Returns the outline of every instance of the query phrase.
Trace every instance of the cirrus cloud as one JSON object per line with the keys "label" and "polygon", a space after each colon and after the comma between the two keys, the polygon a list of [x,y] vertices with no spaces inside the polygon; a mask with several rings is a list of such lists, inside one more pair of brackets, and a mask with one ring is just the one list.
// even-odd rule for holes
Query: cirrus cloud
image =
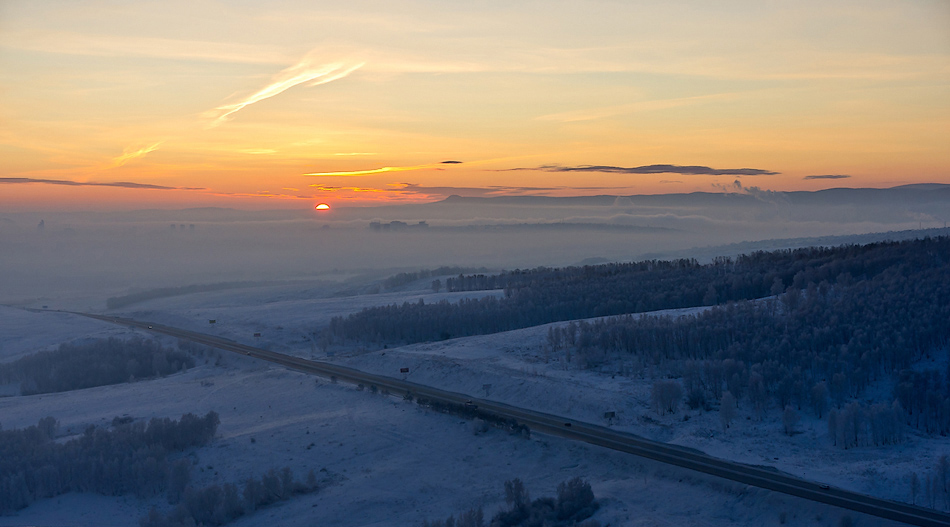
{"label": "cirrus cloud", "polygon": [[145,155],[158,149],[162,145],[163,141],[161,141],[156,143],[139,148],[131,147],[126,148],[120,156],[113,158],[112,163],[112,168],[114,168],[122,166],[134,159]]}
{"label": "cirrus cloud", "polygon": [[447,164],[451,165],[462,164],[462,161],[452,160],[448,160],[437,163],[409,166],[386,166],[378,168],[361,170],[348,171],[320,172],[305,173],[304,176],[316,177],[327,176],[357,176],[377,174],[391,172],[398,172],[431,169],[440,171],[445,169],[438,166]]}
{"label": "cirrus cloud", "polygon": [[348,64],[340,62],[319,64],[315,64],[312,56],[309,55],[295,65],[283,70],[275,76],[270,84],[237,102],[220,106],[204,113],[204,117],[211,119],[210,127],[216,126],[227,120],[230,116],[248,106],[268,98],[274,97],[295,86],[302,84],[309,86],[316,86],[344,78],[364,65],[364,63]]}

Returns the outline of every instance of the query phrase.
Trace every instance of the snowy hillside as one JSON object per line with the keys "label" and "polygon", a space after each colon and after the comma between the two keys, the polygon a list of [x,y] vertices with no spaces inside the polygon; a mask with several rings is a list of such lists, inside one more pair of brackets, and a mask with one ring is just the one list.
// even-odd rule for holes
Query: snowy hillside
{"label": "snowy hillside", "polygon": [[[104,425],[122,414],[141,419],[217,411],[222,419],[215,442],[188,455],[195,460],[195,484],[237,482],[273,467],[290,466],[299,475],[313,468],[325,478],[327,486],[317,493],[272,506],[240,520],[233,525],[282,524],[413,525],[483,504],[489,516],[503,504],[502,482],[520,476],[534,496],[551,495],[558,483],[577,475],[589,479],[603,506],[594,518],[603,525],[661,525],[778,524],[781,516],[789,525],[836,525],[842,515],[860,519],[862,525],[882,525],[886,522],[685,471],[595,447],[537,434],[528,440],[493,429],[475,436],[471,423],[443,414],[434,414],[401,399],[377,395],[245,359],[224,357],[217,366],[212,362],[166,378],[55,394],[0,398],[0,421],[5,429],[25,427],[50,414],[58,419],[63,440],[91,424]],[[477,391],[488,381],[493,385],[491,396],[581,417],[615,406],[626,427],[642,409],[635,382],[581,375],[539,362],[536,338],[543,329],[368,353],[340,360],[381,372],[409,363],[412,380]],[[70,494],[38,502],[11,517],[0,517],[0,525],[135,525],[151,506],[165,507],[164,500]],[[37,313],[5,308],[4,343],[5,358],[43,349],[71,339],[134,334],[132,330],[60,313]],[[278,301],[254,319],[251,299],[247,297],[246,320],[270,329],[304,306],[293,300],[283,312]],[[154,319],[192,317],[186,310],[178,313],[167,299],[162,309],[147,305]],[[669,423],[656,426],[677,440],[684,435]],[[270,343],[311,353],[309,346],[274,340]],[[304,329],[303,319],[300,326],[286,325],[287,334]],[[311,307],[318,313],[322,302],[340,302],[316,299]],[[352,309],[368,300],[362,297]]]}

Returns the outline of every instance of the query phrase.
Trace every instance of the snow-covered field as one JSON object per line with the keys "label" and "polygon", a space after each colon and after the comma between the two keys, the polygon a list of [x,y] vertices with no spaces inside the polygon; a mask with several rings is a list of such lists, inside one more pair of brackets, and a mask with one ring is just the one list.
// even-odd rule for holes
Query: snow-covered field
{"label": "snow-covered field", "polygon": [[[865,527],[889,522],[734,483],[583,444],[537,434],[526,440],[495,429],[475,436],[470,423],[451,416],[429,412],[409,402],[356,389],[246,359],[226,358],[221,365],[209,363],[167,378],[56,394],[0,398],[0,424],[7,429],[27,426],[48,415],[56,417],[66,435],[124,414],[143,419],[215,411],[222,417],[217,439],[208,447],[197,449],[196,484],[238,482],[272,468],[290,466],[299,476],[314,468],[328,483],[320,492],[269,507],[233,525],[415,525],[483,504],[488,517],[503,504],[503,482],[521,477],[534,497],[553,494],[558,483],[578,475],[589,480],[603,507],[594,518],[604,525],[780,525],[835,525],[846,515]],[[762,465],[869,494],[903,500],[910,498],[904,478],[911,470],[924,474],[948,448],[946,441],[912,435],[904,446],[837,450],[827,441],[824,423],[804,418],[795,437],[784,436],[777,411],[760,421],[741,412],[738,425],[723,434],[716,414],[681,410],[673,416],[659,417],[649,408],[649,380],[576,370],[550,358],[542,347],[547,327],[375,351],[341,352],[328,359],[315,344],[311,333],[333,317],[370,305],[458,298],[460,294],[436,293],[422,289],[387,294],[337,297],[332,286],[315,286],[311,291],[289,286],[226,291],[167,298],[130,306],[116,314],[193,329],[280,351],[335,361],[369,371],[399,377],[399,368],[410,368],[409,380],[602,424],[604,411],[617,412],[612,426],[659,440],[694,447],[720,457]],[[0,361],[6,361],[74,339],[133,336],[137,331],[68,314],[0,307]],[[163,506],[163,501],[70,494],[36,503],[14,516],[0,517],[0,525],[135,525],[151,506]]]}

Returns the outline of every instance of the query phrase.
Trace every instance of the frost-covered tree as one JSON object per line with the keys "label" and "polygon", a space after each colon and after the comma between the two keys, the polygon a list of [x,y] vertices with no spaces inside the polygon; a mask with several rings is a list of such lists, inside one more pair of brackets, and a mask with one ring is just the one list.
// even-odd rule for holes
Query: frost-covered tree
{"label": "frost-covered tree", "polygon": [[752,372],[749,377],[748,390],[748,396],[751,403],[760,418],[763,414],[768,401],[765,381],[762,375],[757,372]]}
{"label": "frost-covered tree", "polygon": [[818,418],[822,419],[825,412],[827,411],[829,402],[828,401],[829,394],[826,381],[820,381],[815,383],[810,392],[810,400],[812,409]]}
{"label": "frost-covered tree", "polygon": [[651,392],[651,397],[655,411],[661,415],[668,413],[675,413],[679,403],[683,396],[683,390],[679,382],[670,379],[654,381]]}
{"label": "frost-covered tree", "polygon": [[579,477],[576,477],[557,486],[557,519],[562,521],[581,520],[591,516],[597,508],[595,497],[590,484]]}
{"label": "frost-covered tree", "polygon": [[60,392],[128,382],[134,380],[168,375],[194,366],[194,359],[184,352],[162,347],[157,341],[140,339],[125,340],[113,338],[81,343],[64,343],[54,350],[36,353],[6,364],[0,364],[0,382],[15,382],[20,384],[22,394],[27,395]]}
{"label": "frost-covered tree", "polygon": [[947,455],[941,455],[938,459],[935,469],[935,483],[938,492],[943,498],[945,508],[950,508],[950,462]]}
{"label": "frost-covered tree", "polygon": [[828,413],[827,423],[828,427],[828,435],[834,445],[838,447],[838,433],[837,435],[838,427],[838,414],[837,410],[833,409]]}
{"label": "frost-covered tree", "polygon": [[787,405],[783,413],[783,424],[786,435],[790,436],[794,434],[795,428],[800,420],[800,417],[798,413],[792,406]]}
{"label": "frost-covered tree", "polygon": [[173,420],[156,418],[147,422],[118,420],[111,428],[90,426],[80,436],[61,442],[55,440],[55,418],[45,418],[37,425],[25,429],[0,431],[0,514],[15,511],[37,500],[72,491],[91,492],[114,496],[131,494],[141,497],[153,496],[163,491],[171,482],[170,474],[174,472],[168,456],[190,447],[203,445],[210,441],[218,424],[217,415],[212,412],[203,418]]}
{"label": "frost-covered tree", "polygon": [[530,500],[528,492],[523,483],[518,477],[512,480],[505,481],[504,485],[505,493],[505,501],[509,508],[518,509],[526,507]]}
{"label": "frost-covered tree", "polygon": [[180,459],[172,463],[169,471],[167,496],[169,504],[177,504],[181,499],[188,484],[189,484],[191,475],[191,464],[188,459]]}
{"label": "frost-covered tree", "polygon": [[912,504],[916,504],[916,500],[918,495],[920,491],[920,480],[918,474],[915,472],[911,472],[909,476],[909,486],[912,500]]}
{"label": "frost-covered tree", "polygon": [[731,423],[735,418],[737,413],[736,408],[736,398],[728,391],[724,391],[720,404],[719,415],[722,426],[724,431],[730,427]]}
{"label": "frost-covered tree", "polygon": [[260,481],[254,478],[249,478],[245,483],[242,495],[246,509],[249,511],[253,511],[257,509],[259,505],[266,502],[266,497],[264,488]]}

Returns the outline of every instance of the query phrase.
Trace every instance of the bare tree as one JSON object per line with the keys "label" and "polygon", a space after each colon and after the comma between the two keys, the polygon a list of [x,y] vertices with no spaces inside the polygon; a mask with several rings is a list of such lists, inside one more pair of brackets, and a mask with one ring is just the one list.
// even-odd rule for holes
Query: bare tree
{"label": "bare tree", "polygon": [[795,428],[800,420],[800,416],[791,405],[787,405],[783,413],[783,423],[786,434],[790,436],[794,434]]}
{"label": "bare tree", "polygon": [[767,404],[767,393],[765,385],[765,381],[762,375],[756,372],[752,372],[749,377],[749,383],[748,396],[759,418],[761,418]]}
{"label": "bare tree", "polygon": [[530,501],[530,498],[528,492],[523,483],[518,477],[513,480],[505,481],[505,501],[511,509],[521,509],[527,507]]}
{"label": "bare tree", "polygon": [[719,414],[721,423],[724,431],[729,428],[731,423],[736,418],[736,399],[729,391],[725,391],[723,394],[720,405]]}
{"label": "bare tree", "polygon": [[827,385],[824,381],[820,381],[813,386],[810,392],[812,408],[819,419],[822,418],[828,407],[828,390]]}
{"label": "bare tree", "polygon": [[912,500],[912,504],[916,505],[916,500],[920,490],[920,481],[918,476],[916,472],[912,472],[909,476],[909,481],[910,489]]}
{"label": "bare tree", "polygon": [[839,445],[838,444],[838,414],[837,410],[833,409],[828,413],[828,434],[832,441],[835,446]]}
{"label": "bare tree", "polygon": [[939,494],[943,496],[945,507],[950,507],[950,493],[948,493],[948,483],[950,483],[950,462],[947,455],[942,455],[938,460],[935,472],[935,485]]}
{"label": "bare tree", "polygon": [[683,396],[683,389],[677,381],[673,380],[660,380],[653,383],[651,395],[655,411],[661,415],[668,413],[675,413],[679,403]]}

